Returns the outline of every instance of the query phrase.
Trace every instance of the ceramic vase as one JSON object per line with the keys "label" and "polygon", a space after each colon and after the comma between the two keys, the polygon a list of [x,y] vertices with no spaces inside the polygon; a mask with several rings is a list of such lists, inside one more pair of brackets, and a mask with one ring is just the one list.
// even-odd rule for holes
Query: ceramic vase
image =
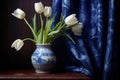
{"label": "ceramic vase", "polygon": [[40,45],[36,45],[36,48],[31,57],[31,61],[34,68],[35,68],[35,72],[38,73],[48,73],[54,71],[56,63],[56,58],[55,54],[52,50],[51,48],[51,44],[38,44]]}

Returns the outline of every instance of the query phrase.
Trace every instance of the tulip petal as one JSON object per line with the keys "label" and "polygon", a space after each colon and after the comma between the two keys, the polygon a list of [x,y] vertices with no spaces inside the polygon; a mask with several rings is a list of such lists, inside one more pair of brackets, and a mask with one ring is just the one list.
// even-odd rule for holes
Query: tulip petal
{"label": "tulip petal", "polygon": [[69,16],[65,18],[65,23],[67,26],[71,26],[76,24],[77,22],[78,24],[78,21],[76,17],[76,14],[73,14],[69,15]]}
{"label": "tulip petal", "polygon": [[34,4],[35,11],[40,14],[44,11],[44,4],[43,6],[42,2],[38,2]]}
{"label": "tulip petal", "polygon": [[23,40],[19,39],[15,40],[11,46],[13,48],[14,48],[18,51],[21,49],[24,44]]}
{"label": "tulip petal", "polygon": [[82,23],[79,23],[77,24],[71,28],[72,32],[75,34],[73,35],[81,36],[83,25]]}
{"label": "tulip petal", "polygon": [[44,13],[45,18],[46,17],[50,17],[52,12],[52,8],[47,6],[45,6]]}
{"label": "tulip petal", "polygon": [[12,14],[14,16],[19,19],[24,19],[25,18],[25,14],[24,11],[20,10],[22,9],[17,8]]}

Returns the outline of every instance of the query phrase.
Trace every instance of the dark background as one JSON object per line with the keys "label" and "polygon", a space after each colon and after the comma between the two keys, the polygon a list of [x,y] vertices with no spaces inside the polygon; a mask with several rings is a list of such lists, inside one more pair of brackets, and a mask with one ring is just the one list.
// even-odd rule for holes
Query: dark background
{"label": "dark background", "polygon": [[19,39],[17,38],[23,39],[27,37],[31,37],[31,38],[33,37],[30,30],[27,25],[23,20],[18,19],[11,15],[12,12],[17,8],[19,8],[25,11],[26,15],[26,19],[30,22],[31,22],[31,18],[33,17],[35,11],[34,10],[34,3],[40,1],[45,5],[50,6],[52,5],[52,0],[2,0],[0,4],[1,4],[0,11],[1,9],[0,14],[0,20],[1,18],[0,23],[0,70],[4,70],[19,69],[26,69],[33,68],[31,62],[31,55],[35,48],[35,44],[29,41],[26,41],[24,45],[20,51],[17,51],[13,48],[11,48],[11,44],[12,44],[14,40]]}

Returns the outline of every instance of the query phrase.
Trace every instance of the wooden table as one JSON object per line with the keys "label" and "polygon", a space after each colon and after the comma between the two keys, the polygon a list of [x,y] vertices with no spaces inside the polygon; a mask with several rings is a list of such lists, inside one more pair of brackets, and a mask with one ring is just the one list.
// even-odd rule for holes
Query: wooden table
{"label": "wooden table", "polygon": [[7,70],[9,71],[5,70],[7,71],[0,71],[0,79],[3,79],[1,80],[6,79],[11,79],[9,80],[13,79],[17,80],[15,79],[27,79],[31,80],[35,79],[34,80],[36,79],[39,80],[37,79],[42,80],[46,80],[44,79],[49,80],[90,80],[90,78],[83,74],[79,73],[67,73],[69,72],[63,73],[43,73],[45,74],[36,73],[32,70]]}

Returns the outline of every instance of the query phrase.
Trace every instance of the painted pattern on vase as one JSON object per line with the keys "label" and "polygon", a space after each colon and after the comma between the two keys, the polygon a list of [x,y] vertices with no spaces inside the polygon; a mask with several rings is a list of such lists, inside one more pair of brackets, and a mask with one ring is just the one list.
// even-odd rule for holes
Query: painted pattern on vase
{"label": "painted pattern on vase", "polygon": [[36,45],[36,49],[33,53],[31,57],[32,64],[35,69],[36,73],[48,73],[54,70],[55,68],[56,62],[56,58],[55,54],[51,49],[51,45],[50,44],[46,45],[42,44],[44,45],[40,44],[42,45]]}

